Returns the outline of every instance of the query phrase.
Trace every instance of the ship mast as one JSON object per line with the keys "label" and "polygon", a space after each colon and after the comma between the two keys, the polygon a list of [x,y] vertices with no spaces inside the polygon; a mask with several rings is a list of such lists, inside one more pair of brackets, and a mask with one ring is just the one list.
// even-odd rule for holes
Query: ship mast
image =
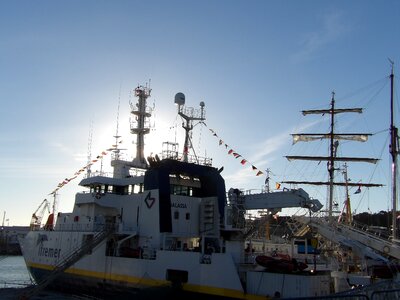
{"label": "ship mast", "polygon": [[137,98],[138,96],[138,101],[134,106],[131,102],[131,112],[135,117],[131,125],[131,133],[136,135],[136,156],[133,160],[133,166],[135,167],[144,169],[148,167],[147,161],[144,156],[144,136],[150,132],[150,127],[148,119],[151,117],[151,109],[146,105],[146,101],[149,96],[150,98],[151,90],[149,87],[138,86],[134,91]]}
{"label": "ship mast", "polygon": [[398,236],[397,227],[396,220],[397,222],[397,165],[398,143],[398,129],[394,125],[394,72],[393,68],[394,62],[390,61],[392,66],[391,71],[390,77],[391,87],[390,96],[391,96],[390,100],[391,124],[390,123],[391,143],[389,149],[390,153],[392,157],[392,202],[393,200],[392,217],[393,240],[397,240]]}
{"label": "ship mast", "polygon": [[363,142],[367,141],[371,134],[359,133],[336,133],[334,129],[335,119],[335,115],[341,113],[362,113],[362,108],[351,108],[339,109],[335,108],[335,93],[332,92],[331,104],[329,109],[315,110],[308,110],[302,111],[303,115],[315,114],[330,115],[331,118],[330,123],[330,132],[326,134],[315,133],[307,134],[293,134],[293,142],[295,143],[299,141],[309,141],[325,139],[329,139],[330,143],[329,148],[330,152],[328,157],[320,156],[285,156],[289,160],[297,159],[300,160],[325,161],[329,162],[327,164],[329,176],[329,182],[295,181],[283,181],[283,183],[294,184],[329,185],[329,189],[328,204],[329,202],[328,212],[329,220],[332,220],[333,206],[333,186],[363,186],[370,187],[383,186],[380,184],[366,183],[334,182],[335,166],[335,162],[338,161],[361,162],[376,163],[379,159],[360,157],[337,157],[337,149],[339,145],[339,140],[349,140]]}
{"label": "ship mast", "polygon": [[110,149],[113,153],[111,165],[114,168],[113,173],[114,178],[125,178],[130,176],[130,169],[134,168],[137,170],[143,170],[148,168],[148,164],[144,157],[144,136],[150,132],[150,127],[148,118],[151,116],[152,109],[146,105],[146,99],[150,96],[151,90],[149,87],[138,86],[134,91],[134,95],[138,98],[138,102],[134,104],[130,101],[131,113],[134,117],[130,119],[130,132],[137,135],[136,146],[136,157],[131,161],[124,161],[119,151],[124,150],[118,147],[121,142],[120,137],[122,137],[118,134],[119,112],[119,103],[118,105],[117,128],[116,135],[114,136],[115,140],[115,145]]}
{"label": "ship mast", "polygon": [[183,151],[183,155],[182,159],[184,162],[188,162],[189,149],[193,147],[191,147],[190,133],[194,126],[192,121],[200,121],[200,122],[205,120],[205,111],[204,109],[205,105],[203,101],[200,102],[200,109],[195,109],[191,107],[185,107],[185,95],[182,93],[176,93],[174,103],[178,105],[178,114],[186,121],[181,125],[185,130],[185,139]]}

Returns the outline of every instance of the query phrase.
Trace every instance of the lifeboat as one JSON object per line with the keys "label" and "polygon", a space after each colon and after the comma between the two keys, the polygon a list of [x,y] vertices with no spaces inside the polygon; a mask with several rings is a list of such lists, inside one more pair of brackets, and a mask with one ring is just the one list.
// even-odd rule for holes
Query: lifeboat
{"label": "lifeboat", "polygon": [[256,263],[261,266],[262,266],[271,271],[280,272],[286,273],[297,272],[305,270],[308,266],[306,263],[300,262],[299,262],[295,259],[290,259],[290,257],[285,256],[283,259],[280,255],[275,256],[259,255],[255,258]]}

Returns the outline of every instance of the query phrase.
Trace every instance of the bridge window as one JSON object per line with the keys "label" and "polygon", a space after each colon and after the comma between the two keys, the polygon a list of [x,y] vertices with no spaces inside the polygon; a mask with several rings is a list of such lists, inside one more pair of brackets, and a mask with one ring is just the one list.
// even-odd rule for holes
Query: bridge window
{"label": "bridge window", "polygon": [[144,185],[141,183],[139,184],[137,184],[133,185],[132,190],[133,188],[133,193],[137,194],[142,193],[143,193],[144,189]]}
{"label": "bridge window", "polygon": [[193,196],[193,187],[187,186],[175,185],[171,185],[171,194],[176,195],[189,196]]}

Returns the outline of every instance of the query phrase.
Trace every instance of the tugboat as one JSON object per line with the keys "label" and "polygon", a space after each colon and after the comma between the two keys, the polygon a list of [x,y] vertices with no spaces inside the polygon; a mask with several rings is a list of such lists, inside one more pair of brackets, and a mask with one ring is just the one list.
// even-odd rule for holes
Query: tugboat
{"label": "tugboat", "polygon": [[291,274],[279,274],[260,268],[256,263],[245,261],[245,210],[266,209],[278,209],[284,207],[305,207],[315,212],[321,209],[322,205],[318,200],[310,198],[304,190],[297,189],[255,194],[244,194],[241,190],[232,188],[227,193],[221,171],[211,165],[211,159],[197,158],[190,155],[190,134],[195,121],[201,122],[205,120],[204,102],[196,109],[185,107],[185,94],[177,93],[174,100],[178,107],[178,114],[184,119],[185,139],[182,155],[178,151],[178,144],[165,142],[167,148],[160,155],[144,158],[144,138],[150,131],[147,125],[152,112],[145,103],[152,90],[146,86],[139,86],[134,91],[139,101],[130,107],[134,122],[131,126],[131,133],[136,135],[136,157],[131,161],[122,160],[118,148],[114,148],[112,157],[113,177],[91,173],[79,183],[86,191],[77,193],[72,212],[55,214],[51,220],[42,226],[31,226],[31,230],[21,242],[25,263],[37,284],[23,293],[22,298],[28,298],[46,287],[98,295],[134,295],[139,299],[161,291],[165,297],[169,291],[191,296],[242,299],[263,299],[277,292],[283,297],[306,297],[326,295],[330,293],[329,274],[323,272]]}

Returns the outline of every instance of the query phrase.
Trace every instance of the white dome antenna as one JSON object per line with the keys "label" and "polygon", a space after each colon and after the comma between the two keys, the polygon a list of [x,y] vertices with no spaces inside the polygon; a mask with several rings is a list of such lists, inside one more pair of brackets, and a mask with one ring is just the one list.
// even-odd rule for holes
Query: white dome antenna
{"label": "white dome antenna", "polygon": [[185,95],[182,93],[180,92],[176,94],[175,97],[175,102],[174,100],[175,104],[177,104],[179,106],[181,106],[185,104]]}

